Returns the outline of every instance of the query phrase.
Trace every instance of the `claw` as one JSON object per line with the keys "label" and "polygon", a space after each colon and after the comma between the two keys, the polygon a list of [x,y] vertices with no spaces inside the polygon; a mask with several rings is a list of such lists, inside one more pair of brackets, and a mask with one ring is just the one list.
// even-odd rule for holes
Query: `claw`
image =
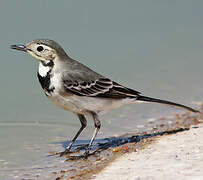
{"label": "claw", "polygon": [[87,150],[84,154],[76,156],[69,156],[66,161],[78,160],[82,159],[86,159],[91,155],[93,154],[89,153],[89,150],[87,153]]}
{"label": "claw", "polygon": [[60,152],[59,153],[60,157],[73,153],[74,152],[72,152],[68,149],[64,150],[66,151]]}

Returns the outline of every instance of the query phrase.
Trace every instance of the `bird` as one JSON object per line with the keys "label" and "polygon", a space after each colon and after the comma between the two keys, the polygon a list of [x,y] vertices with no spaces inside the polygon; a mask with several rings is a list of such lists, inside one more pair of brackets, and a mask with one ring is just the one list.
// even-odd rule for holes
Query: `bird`
{"label": "bird", "polygon": [[107,112],[118,108],[123,105],[129,104],[133,104],[137,102],[150,102],[157,103],[179,107],[195,113],[199,113],[199,111],[190,107],[170,101],[144,96],[138,91],[132,89],[122,85],[94,71],[85,65],[76,60],[72,59],[57,42],[47,39],[37,39],[29,42],[25,45],[11,45],[11,49],[13,49],[26,52],[33,57],[39,62],[39,66],[37,74],[38,79],[45,94],[53,103],[63,109],[74,113],[78,118],[80,120],[81,126],[72,140],[64,151],[60,153],[60,157],[71,153],[71,148],[78,137],[85,128],[87,124],[86,116],[91,116],[93,119],[95,128],[92,137],[84,154],[86,158],[91,151],[91,147],[101,126],[99,115],[102,112]]}

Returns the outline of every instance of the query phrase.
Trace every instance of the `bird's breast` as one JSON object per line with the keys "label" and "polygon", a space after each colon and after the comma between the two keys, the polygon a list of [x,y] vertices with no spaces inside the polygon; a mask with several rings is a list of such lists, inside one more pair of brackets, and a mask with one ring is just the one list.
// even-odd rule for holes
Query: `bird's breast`
{"label": "bird's breast", "polygon": [[55,87],[54,86],[50,86],[51,84],[51,76],[49,72],[46,76],[41,76],[39,72],[38,71],[37,77],[38,75],[38,79],[41,85],[41,86],[44,90],[46,94],[47,95],[48,95],[54,91]]}
{"label": "bird's breast", "polygon": [[53,67],[48,66],[41,63],[39,65],[38,75],[37,73],[38,77],[38,79],[42,87],[45,92],[45,93],[47,96],[51,96],[54,92],[55,93],[59,92],[61,87],[62,87],[61,80],[61,75],[58,73],[54,73]]}

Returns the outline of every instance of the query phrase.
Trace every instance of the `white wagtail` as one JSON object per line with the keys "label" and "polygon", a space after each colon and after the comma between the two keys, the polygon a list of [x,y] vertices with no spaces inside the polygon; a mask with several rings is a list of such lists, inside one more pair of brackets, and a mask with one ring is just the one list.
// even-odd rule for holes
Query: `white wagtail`
{"label": "white wagtail", "polygon": [[100,112],[112,110],[126,104],[136,103],[138,101],[152,102],[176,106],[180,107],[193,112],[199,112],[199,111],[183,105],[168,101],[144,96],[139,92],[121,85],[97,73],[86,66],[68,56],[61,46],[53,40],[43,39],[34,40],[25,45],[12,45],[11,48],[16,50],[25,51],[38,60],[39,64],[38,77],[40,83],[47,97],[55,104],[60,107],[77,115],[81,123],[81,127],[68,146],[65,151],[60,154],[63,155],[69,153],[73,144],[82,131],[86,126],[87,122],[85,116],[89,115],[93,117],[95,129],[85,154],[88,155],[91,146],[100,128],[101,124],[98,115]]}

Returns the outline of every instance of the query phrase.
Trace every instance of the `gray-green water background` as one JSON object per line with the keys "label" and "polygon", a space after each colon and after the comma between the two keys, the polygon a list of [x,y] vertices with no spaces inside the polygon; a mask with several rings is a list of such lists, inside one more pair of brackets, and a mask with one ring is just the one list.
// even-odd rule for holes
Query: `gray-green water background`
{"label": "gray-green water background", "polygon": [[[28,1],[24,0],[14,1],[8,1],[0,0],[0,80],[1,85],[0,102],[0,167],[1,173],[10,168],[15,168],[34,160],[38,160],[50,151],[59,148],[63,149],[61,144],[55,143],[70,139],[80,126],[79,121],[72,114],[59,109],[49,102],[42,91],[36,76],[38,65],[36,61],[28,55],[9,49],[10,44],[22,44],[34,39],[47,38],[55,40],[61,44],[70,56],[89,66],[100,73],[122,84],[140,91],[146,95],[167,99],[193,106],[192,101],[201,101],[203,97],[203,85],[202,81],[203,69],[203,1],[193,0],[156,0],[152,1],[146,0],[139,1],[135,0],[105,0],[101,1],[87,0],[66,0],[54,1],[42,0]],[[102,117],[102,129],[99,137],[103,137],[120,134],[134,130],[139,125],[146,123],[146,119],[170,114],[178,110],[158,105],[136,105],[126,106]],[[88,139],[92,134],[92,127],[88,128],[79,139]],[[92,126],[92,119],[88,122]]]}

